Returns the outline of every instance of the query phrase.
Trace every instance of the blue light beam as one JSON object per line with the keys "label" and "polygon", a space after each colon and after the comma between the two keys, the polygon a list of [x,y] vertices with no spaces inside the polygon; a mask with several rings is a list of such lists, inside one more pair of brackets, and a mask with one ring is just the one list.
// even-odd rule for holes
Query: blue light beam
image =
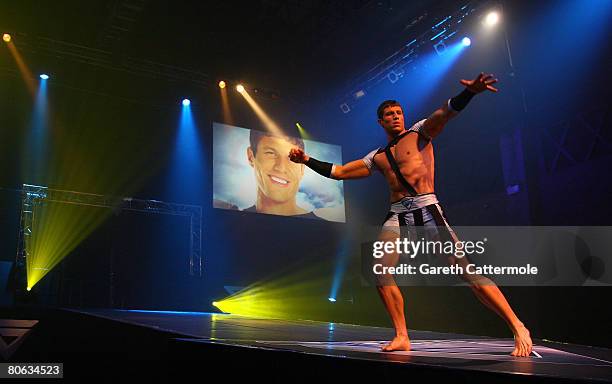
{"label": "blue light beam", "polygon": [[45,185],[47,181],[46,178],[47,151],[48,147],[47,144],[49,132],[48,121],[48,106],[47,83],[46,79],[39,82],[39,88],[36,96],[32,115],[31,126],[26,143],[26,147],[23,152],[25,157],[24,164],[23,176],[27,183]]}
{"label": "blue light beam", "polygon": [[188,201],[199,204],[204,196],[204,187],[206,180],[203,149],[201,144],[197,126],[194,120],[192,108],[190,104],[183,101],[181,109],[178,130],[176,138],[174,151],[170,165],[169,174],[166,189],[166,199],[173,201],[184,203]]}
{"label": "blue light beam", "polygon": [[346,235],[344,239],[340,243],[338,249],[336,257],[336,264],[330,291],[328,299],[331,302],[335,302],[338,296],[339,291],[347,268],[349,257],[351,240],[350,242],[350,236]]}

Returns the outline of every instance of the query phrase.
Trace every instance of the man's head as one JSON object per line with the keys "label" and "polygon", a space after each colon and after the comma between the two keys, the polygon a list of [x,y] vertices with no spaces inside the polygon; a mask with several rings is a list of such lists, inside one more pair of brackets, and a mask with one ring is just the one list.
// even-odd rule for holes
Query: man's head
{"label": "man's head", "polygon": [[289,160],[288,154],[291,148],[298,147],[304,150],[304,142],[301,138],[275,136],[270,133],[252,130],[250,132],[250,146],[247,150],[248,163],[253,167],[259,192],[272,201],[280,203],[286,202],[292,199],[294,200],[298,190],[300,182],[304,174],[304,165],[295,163]]}
{"label": "man's head", "polygon": [[402,107],[396,100],[386,100],[380,104],[377,110],[378,122],[390,136],[394,136],[400,133],[404,130],[404,116]]}

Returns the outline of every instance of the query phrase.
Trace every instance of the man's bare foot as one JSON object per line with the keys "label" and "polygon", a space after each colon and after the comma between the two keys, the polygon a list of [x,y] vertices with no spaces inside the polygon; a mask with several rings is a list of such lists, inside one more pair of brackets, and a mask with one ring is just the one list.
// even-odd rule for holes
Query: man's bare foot
{"label": "man's bare foot", "polygon": [[381,350],[385,352],[396,351],[410,351],[410,341],[408,337],[409,336],[396,336],[390,343],[381,348]]}
{"label": "man's bare foot", "polygon": [[529,331],[524,325],[520,325],[514,332],[515,348],[511,354],[513,356],[522,357],[526,357],[530,356],[532,349],[532,342]]}

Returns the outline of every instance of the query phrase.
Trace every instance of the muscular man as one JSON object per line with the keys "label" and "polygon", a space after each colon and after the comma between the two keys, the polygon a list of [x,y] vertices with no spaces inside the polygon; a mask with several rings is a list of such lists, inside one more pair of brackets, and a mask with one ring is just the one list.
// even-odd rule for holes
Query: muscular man
{"label": "muscular man", "polygon": [[[450,227],[434,193],[434,157],[432,139],[439,135],[448,121],[459,113],[469,102],[473,96],[487,90],[497,92],[493,85],[498,81],[491,76],[482,73],[473,80],[461,80],[464,90],[435,111],[426,119],[419,121],[406,131],[404,124],[404,113],[400,104],[393,100],[387,100],[380,105],[377,112],[379,125],[385,130],[389,144],[383,149],[376,149],[362,159],[350,162],[344,165],[334,165],[322,162],[310,157],[300,148],[292,148],[288,158],[297,163],[303,163],[321,175],[336,179],[355,179],[369,176],[373,168],[379,170],[388,182],[390,190],[391,207],[378,240],[393,241],[400,235],[399,226],[406,228],[417,226],[442,228],[443,232],[439,235],[453,241],[459,241]],[[529,356],[532,348],[532,341],[528,330],[516,315],[500,290],[492,281],[485,277],[466,274],[461,276],[470,286],[477,298],[486,306],[502,317],[514,334],[515,347],[511,354],[515,356]],[[380,276],[377,286],[378,291],[394,325],[396,336],[389,344],[383,347],[383,351],[410,350],[410,345],[404,313],[404,303],[402,294],[391,275]],[[399,256],[394,252],[385,256],[384,263],[391,266],[397,264]],[[448,260],[452,263],[466,264],[466,259],[453,256]]]}

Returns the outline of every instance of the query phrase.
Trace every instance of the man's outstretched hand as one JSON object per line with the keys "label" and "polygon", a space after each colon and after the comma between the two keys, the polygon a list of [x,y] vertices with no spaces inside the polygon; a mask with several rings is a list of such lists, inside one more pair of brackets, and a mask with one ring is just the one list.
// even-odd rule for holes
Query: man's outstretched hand
{"label": "man's outstretched hand", "polygon": [[299,148],[295,147],[296,148],[291,149],[289,153],[289,159],[294,162],[297,163],[305,163],[309,160],[309,156],[305,154],[303,150]]}
{"label": "man's outstretched hand", "polygon": [[499,80],[494,78],[492,74],[488,74],[480,73],[475,80],[460,80],[460,83],[466,87],[470,91],[474,93],[480,93],[486,90],[494,92],[498,92],[498,89],[491,85],[494,84]]}

